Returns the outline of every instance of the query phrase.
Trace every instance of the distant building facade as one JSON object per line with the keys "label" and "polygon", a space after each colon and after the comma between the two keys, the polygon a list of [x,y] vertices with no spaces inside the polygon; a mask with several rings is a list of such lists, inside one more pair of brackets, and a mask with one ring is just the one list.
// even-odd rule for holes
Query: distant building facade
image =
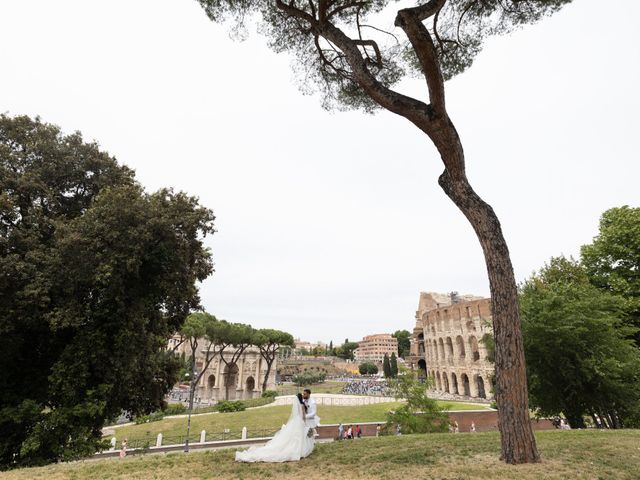
{"label": "distant building facade", "polygon": [[372,362],[377,363],[382,362],[385,354],[390,357],[393,352],[398,358],[398,341],[390,334],[375,334],[373,335],[365,336],[362,341],[358,342],[359,346],[354,351],[354,358],[356,363],[367,362]]}
{"label": "distant building facade", "polygon": [[298,338],[294,340],[294,348],[293,353],[296,355],[307,354],[311,354],[315,350],[320,353],[324,355],[329,345],[319,341],[314,343],[314,342],[305,341]]}
{"label": "distant building facade", "polygon": [[434,389],[440,393],[467,398],[486,399],[493,399],[494,365],[487,358],[487,351],[482,340],[487,335],[492,335],[491,299],[468,295],[462,296],[455,294],[447,295],[421,292],[418,308],[415,318],[416,322],[412,333],[410,354],[405,359],[408,366],[421,371],[431,379]]}
{"label": "distant building facade", "polygon": [[[251,346],[245,350],[236,363],[227,365],[218,355],[212,360],[198,383],[195,396],[202,401],[213,400],[240,400],[260,397],[262,384],[267,368],[266,364],[257,347]],[[203,338],[199,343],[199,349],[196,353],[196,371],[200,372],[205,362],[205,342]],[[276,390],[277,357],[272,365],[267,384],[267,390]],[[191,349],[187,342],[183,342],[175,351],[180,356],[183,352],[187,358],[191,355]],[[170,350],[179,343],[179,337],[175,337],[168,342]],[[232,352],[223,352],[223,359],[231,361]]]}

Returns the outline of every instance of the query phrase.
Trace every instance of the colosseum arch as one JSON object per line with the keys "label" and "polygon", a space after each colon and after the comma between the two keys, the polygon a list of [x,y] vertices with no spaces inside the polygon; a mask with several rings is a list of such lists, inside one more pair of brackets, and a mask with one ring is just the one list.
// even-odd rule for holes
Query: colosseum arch
{"label": "colosseum arch", "polygon": [[463,386],[462,394],[466,396],[471,396],[470,391],[470,384],[469,379],[467,375],[463,373],[461,376],[462,388]]}
{"label": "colosseum arch", "polygon": [[474,362],[479,360],[480,358],[478,343],[478,339],[473,335],[469,337],[469,342],[471,353],[472,359]]}
{"label": "colosseum arch", "polygon": [[458,353],[458,358],[462,361],[464,361],[466,357],[464,342],[464,339],[459,334],[456,338],[456,346]]}
{"label": "colosseum arch", "polygon": [[209,391],[215,387],[215,379],[216,381],[215,375],[211,374],[207,379],[207,387]]}
{"label": "colosseum arch", "polygon": [[451,337],[446,337],[446,342],[447,358],[450,364],[453,364],[454,358],[454,353],[452,341]]}
{"label": "colosseum arch", "polygon": [[478,397],[482,398],[486,398],[486,394],[485,389],[484,382],[483,378],[479,375],[476,375],[476,384],[478,393]]}
{"label": "colosseum arch", "polygon": [[421,377],[423,373],[426,373],[426,363],[424,359],[420,359],[417,364],[419,369],[419,374]]}
{"label": "colosseum arch", "polygon": [[440,372],[436,372],[436,386],[438,390],[442,390],[442,385],[441,381]]}
{"label": "colosseum arch", "polygon": [[418,342],[418,355],[422,357],[425,355],[425,349],[424,334],[420,333],[417,338]]}
{"label": "colosseum arch", "polygon": [[459,392],[457,378],[456,374],[452,372],[451,375],[451,393],[455,394],[459,394]]}
{"label": "colosseum arch", "polygon": [[450,393],[449,387],[449,383],[448,376],[447,372],[443,372],[442,378],[443,382],[443,389],[446,393]]}

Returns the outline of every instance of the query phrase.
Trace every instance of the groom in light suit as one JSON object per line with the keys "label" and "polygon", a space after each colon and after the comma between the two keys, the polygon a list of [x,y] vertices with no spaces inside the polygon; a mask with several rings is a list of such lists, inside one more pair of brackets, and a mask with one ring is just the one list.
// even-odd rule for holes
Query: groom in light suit
{"label": "groom in light suit", "polygon": [[314,436],[316,432],[315,429],[319,424],[320,419],[317,415],[317,406],[314,400],[310,398],[312,392],[308,389],[303,390],[303,399],[305,407],[305,424],[309,429],[313,430]]}

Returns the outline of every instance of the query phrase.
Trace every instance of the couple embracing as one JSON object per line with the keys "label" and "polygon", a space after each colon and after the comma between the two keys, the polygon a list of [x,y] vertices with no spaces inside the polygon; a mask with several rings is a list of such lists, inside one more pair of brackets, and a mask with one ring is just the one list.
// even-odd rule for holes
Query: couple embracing
{"label": "couple embracing", "polygon": [[315,429],[319,424],[320,419],[317,415],[317,407],[315,401],[311,397],[310,389],[305,389],[303,394],[299,394],[293,400],[291,414],[288,421],[275,435],[272,439],[263,446],[250,448],[244,451],[236,452],[235,457],[236,461],[247,462],[276,462],[297,461],[310,455],[314,448],[314,439]]}

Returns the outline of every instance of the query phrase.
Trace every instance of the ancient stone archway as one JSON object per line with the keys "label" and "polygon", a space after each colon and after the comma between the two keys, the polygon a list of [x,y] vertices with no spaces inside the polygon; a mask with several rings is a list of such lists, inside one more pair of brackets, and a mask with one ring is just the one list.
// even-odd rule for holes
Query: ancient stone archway
{"label": "ancient stone archway", "polygon": [[418,367],[421,372],[425,372],[426,374],[426,362],[424,359],[420,359],[418,362]]}
{"label": "ancient stone archway", "polygon": [[443,360],[447,357],[445,357],[444,343],[442,338],[440,338],[438,342],[439,347],[439,351],[441,360]]}
{"label": "ancient stone archway", "polygon": [[480,357],[477,338],[474,336],[470,336],[469,341],[473,362],[477,361],[481,358]]}
{"label": "ancient stone archway", "polygon": [[252,398],[253,396],[253,391],[255,388],[255,382],[254,377],[250,376],[246,379],[245,386],[245,398]]}
{"label": "ancient stone archway", "polygon": [[456,338],[456,346],[458,353],[458,358],[462,361],[464,361],[466,356],[465,348],[464,343],[464,339],[459,334]]}
{"label": "ancient stone archway", "polygon": [[463,395],[468,396],[470,396],[470,384],[468,376],[466,374],[462,374],[461,376],[461,380],[463,388]]}
{"label": "ancient stone archway", "polygon": [[436,372],[436,384],[437,390],[442,391],[442,385],[441,381],[440,372]]}
{"label": "ancient stone archway", "polygon": [[478,393],[478,397],[482,398],[486,398],[486,396],[483,378],[479,375],[476,376],[476,381]]}
{"label": "ancient stone archway", "polygon": [[207,381],[207,389],[209,398],[213,398],[213,390],[215,386],[215,381],[216,379],[214,374],[208,376]]}
{"label": "ancient stone archway", "polygon": [[457,377],[455,373],[451,373],[451,393],[455,394],[459,394],[458,386]]}
{"label": "ancient stone archway", "polygon": [[446,342],[447,358],[449,362],[449,364],[453,365],[454,354],[452,340],[450,337],[447,337]]}
{"label": "ancient stone archway", "polygon": [[443,372],[443,377],[442,375],[443,383],[443,389],[446,393],[450,393],[449,387],[448,374],[445,372]]}

